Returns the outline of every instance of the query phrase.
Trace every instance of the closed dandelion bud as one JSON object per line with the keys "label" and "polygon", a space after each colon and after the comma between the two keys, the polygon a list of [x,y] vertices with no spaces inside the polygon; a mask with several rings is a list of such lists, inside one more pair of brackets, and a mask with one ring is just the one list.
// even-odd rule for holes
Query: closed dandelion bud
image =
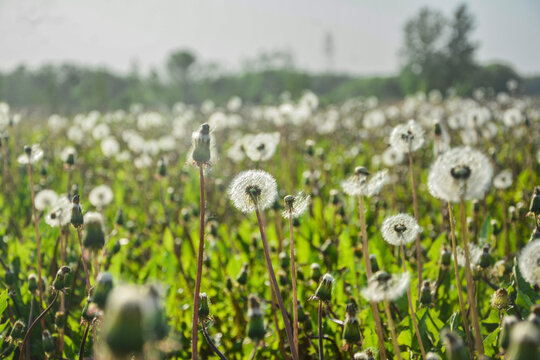
{"label": "closed dandelion bud", "polygon": [[510,302],[509,296],[507,291],[503,288],[499,288],[492,296],[491,301],[490,303],[492,307],[500,311],[505,309],[509,306]]}
{"label": "closed dandelion bud", "polygon": [[32,152],[32,150],[31,146],[27,145],[24,146],[24,151],[26,155],[30,156]]}
{"label": "closed dandelion bud", "polygon": [[476,199],[472,201],[473,207],[473,212],[475,215],[479,214],[480,210],[480,202]]}
{"label": "closed dandelion bud", "polygon": [[242,267],[242,268],[236,279],[237,283],[241,285],[245,285],[247,283],[248,277],[248,264],[244,264]]}
{"label": "closed dandelion bud", "polygon": [[521,201],[516,204],[516,207],[518,215],[519,218],[523,218],[526,214],[527,212],[527,208],[525,203]]}
{"label": "closed dandelion bud", "polygon": [[10,269],[6,269],[5,273],[4,278],[6,285],[10,287],[14,285],[17,279],[17,277],[15,273]]}
{"label": "closed dandelion bud", "polygon": [[266,332],[265,328],[263,315],[260,307],[260,303],[258,298],[255,294],[250,294],[248,300],[248,313],[247,315],[249,319],[248,324],[248,336],[253,342],[257,343],[263,340]]}
{"label": "closed dandelion bud", "polygon": [[510,334],[512,329],[514,325],[518,323],[518,319],[515,316],[511,315],[509,316],[505,316],[502,321],[501,326],[501,330],[500,330],[498,342],[500,350],[503,354],[507,349],[510,342]]}
{"label": "closed dandelion bud", "polygon": [[92,321],[94,319],[94,315],[91,311],[90,313],[91,298],[92,297],[88,296],[85,303],[84,307],[83,307],[81,315],[84,320],[88,322]]}
{"label": "closed dandelion bud", "polygon": [[35,293],[35,292],[38,288],[38,280],[36,274],[33,274],[33,273],[29,275],[28,280],[28,289],[31,293]]}
{"label": "closed dandelion bud", "polygon": [[167,167],[165,159],[163,159],[163,158],[159,160],[157,165],[158,171],[158,175],[161,177],[165,177],[167,173]]}
{"label": "closed dandelion bud", "polygon": [[370,257],[371,268],[373,273],[375,273],[379,271],[380,269],[378,263],[378,262],[375,255],[373,254],[371,254]]}
{"label": "closed dandelion bud", "polygon": [[113,279],[111,273],[105,272],[98,275],[97,281],[92,294],[92,302],[96,303],[100,309],[104,309],[108,297],[113,287]]}
{"label": "closed dandelion bud", "polygon": [[310,278],[315,282],[319,282],[320,279],[322,275],[320,265],[317,263],[312,263],[310,267],[311,271]]}
{"label": "closed dandelion bud", "polygon": [[424,306],[429,306],[432,304],[433,298],[431,291],[431,287],[429,281],[424,281],[423,284],[421,291],[420,299],[420,303]]}
{"label": "closed dandelion bud", "polygon": [[495,236],[499,235],[501,231],[501,228],[497,220],[495,219],[493,219],[491,220],[492,234]]}
{"label": "closed dandelion bud", "polygon": [[539,332],[540,330],[540,305],[538,304],[534,305],[533,305],[531,309],[531,312],[527,320],[538,328]]}
{"label": "closed dandelion bud", "polygon": [[305,151],[307,155],[311,157],[312,156],[314,155],[315,142],[313,140],[309,139],[305,141]]}
{"label": "closed dandelion bud", "polygon": [[440,136],[442,135],[442,130],[441,126],[439,122],[436,122],[434,126],[434,132],[435,136],[439,137]]}
{"label": "closed dandelion bud", "polygon": [[217,221],[215,220],[210,220],[207,225],[209,229],[209,233],[214,237],[217,237],[218,235],[219,225]]}
{"label": "closed dandelion bud", "polygon": [[105,243],[105,237],[104,230],[103,217],[100,213],[96,212],[89,212],[84,215],[85,230],[85,234],[83,240],[83,246],[88,249],[96,251],[102,249]]}
{"label": "closed dandelion bud", "polygon": [[361,339],[361,331],[359,322],[356,316],[352,317],[346,315],[344,323],[343,332],[343,339],[346,344],[351,345],[359,343]]}
{"label": "closed dandelion bud", "polygon": [[480,257],[479,266],[483,269],[485,269],[492,265],[493,259],[491,255],[489,249],[489,245],[488,247],[487,245],[483,247],[481,256]]}
{"label": "closed dandelion bud", "polygon": [[508,209],[508,216],[510,221],[513,222],[517,221],[517,211],[515,206],[510,206]]}
{"label": "closed dandelion bud", "polygon": [[456,334],[446,329],[444,329],[441,334],[444,344],[445,348],[446,360],[468,360],[470,359],[468,351],[464,344],[463,340]]}
{"label": "closed dandelion bud", "polygon": [[537,215],[540,214],[540,187],[535,187],[531,201],[529,208],[529,212],[533,213]]}
{"label": "closed dandelion bud", "polygon": [[355,257],[360,258],[363,256],[363,249],[361,244],[357,244],[359,245],[354,246],[352,250]]}
{"label": "closed dandelion bud", "polygon": [[181,213],[182,218],[184,222],[189,222],[189,221],[191,217],[191,212],[190,210],[186,208],[182,208]]}
{"label": "closed dandelion bud", "polygon": [[283,269],[279,269],[278,274],[278,280],[280,285],[282,286],[286,286],[289,284],[289,280],[287,274]]}
{"label": "closed dandelion bud", "polygon": [[330,200],[331,204],[335,206],[336,205],[340,202],[339,196],[339,192],[335,189],[331,189],[329,193],[330,197]]}
{"label": "closed dandelion bud", "polygon": [[46,354],[50,354],[54,351],[55,347],[55,345],[54,340],[49,331],[50,330],[44,330],[42,333],[42,342],[43,350]]}
{"label": "closed dandelion bud", "polygon": [[227,277],[226,282],[226,288],[228,291],[232,291],[233,287],[233,283],[230,277]]}
{"label": "closed dandelion bud", "polygon": [[75,156],[74,152],[69,152],[67,155],[65,162],[67,165],[72,166],[74,165],[75,160]]}
{"label": "closed dandelion bud", "polygon": [[279,263],[281,268],[284,269],[288,269],[290,265],[290,261],[288,256],[286,252],[281,252],[279,255]]}
{"label": "closed dandelion bud", "polygon": [[63,289],[65,286],[65,276],[72,270],[68,267],[64,265],[63,267],[59,269],[54,280],[52,285],[54,289],[59,291]]}
{"label": "closed dandelion bud", "polygon": [[297,228],[299,227],[301,223],[300,224],[300,219],[298,218],[293,218],[293,228]]}
{"label": "closed dandelion bud", "polygon": [[443,247],[441,251],[441,264],[445,267],[449,267],[451,263],[452,257],[451,253],[448,248],[444,247]]}
{"label": "closed dandelion bud", "polygon": [[540,331],[533,325],[526,321],[522,321],[514,325],[511,331],[509,348],[505,357],[505,360],[523,360],[540,359]]}
{"label": "closed dandelion bud", "polygon": [[120,226],[123,226],[124,224],[124,213],[122,208],[120,208],[117,212],[116,214],[115,223]]}
{"label": "closed dandelion bud", "polygon": [[426,354],[426,360],[441,360],[440,356],[438,354],[431,352],[430,352]]}
{"label": "closed dandelion bud", "polygon": [[151,285],[144,288],[143,295],[145,299],[143,307],[143,310],[146,315],[145,320],[146,324],[145,329],[151,329],[146,333],[147,339],[156,341],[163,340],[168,334],[170,329],[168,323],[165,311],[162,305],[160,295],[158,290],[155,286]]}
{"label": "closed dandelion bud", "polygon": [[13,327],[10,334],[10,340],[13,342],[18,343],[18,342],[23,340],[25,335],[25,330],[26,326],[24,322],[20,320],[17,320],[13,326]]}
{"label": "closed dandelion bud", "polygon": [[192,146],[190,158],[199,165],[209,163],[211,159],[211,149],[212,141],[210,133],[210,127],[207,123],[203,123],[197,131],[193,133],[192,138]]}
{"label": "closed dandelion bud", "polygon": [[475,223],[473,218],[469,217],[468,216],[466,220],[467,222],[467,228],[469,232],[473,232],[474,231]]}
{"label": "closed dandelion bud", "polygon": [[297,280],[300,281],[304,281],[305,279],[304,273],[302,269],[297,269]]}
{"label": "closed dandelion bud", "polygon": [[65,324],[65,313],[61,311],[59,311],[55,313],[55,317],[54,321],[55,325],[58,329],[60,329],[64,328]]}
{"label": "closed dandelion bud", "polygon": [[82,212],[82,209],[80,205],[80,199],[79,195],[75,195],[72,200],[71,217],[70,223],[76,228],[82,228],[83,224],[84,224],[84,220]]}
{"label": "closed dandelion bud", "polygon": [[334,284],[334,278],[327,272],[322,278],[317,289],[316,290],[314,295],[309,299],[315,300],[319,300],[319,301],[327,303],[331,301],[333,282]]}
{"label": "closed dandelion bud", "polygon": [[210,317],[209,300],[207,294],[203,292],[199,294],[199,320],[202,321],[206,320]]}

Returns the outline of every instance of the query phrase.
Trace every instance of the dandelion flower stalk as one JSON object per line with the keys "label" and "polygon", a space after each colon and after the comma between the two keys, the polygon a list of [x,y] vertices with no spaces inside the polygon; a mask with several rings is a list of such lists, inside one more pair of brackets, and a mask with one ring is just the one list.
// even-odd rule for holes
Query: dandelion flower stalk
{"label": "dandelion flower stalk", "polygon": [[391,332],[392,339],[392,343],[394,348],[395,355],[398,360],[401,360],[402,358],[398,342],[397,341],[397,336],[395,326],[390,309],[389,304],[387,300],[383,301],[384,307],[388,320]]}
{"label": "dandelion flower stalk", "polygon": [[323,333],[322,325],[323,309],[323,304],[331,302],[332,288],[335,279],[331,275],[327,273],[322,278],[316,290],[314,295],[310,297],[310,300],[318,300],[318,340],[319,360],[324,360]]}

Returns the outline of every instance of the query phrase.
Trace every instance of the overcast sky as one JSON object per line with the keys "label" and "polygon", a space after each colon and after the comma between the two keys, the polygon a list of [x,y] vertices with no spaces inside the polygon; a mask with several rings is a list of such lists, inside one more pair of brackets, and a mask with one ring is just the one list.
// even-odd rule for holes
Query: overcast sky
{"label": "overcast sky", "polygon": [[[447,0],[222,0],[47,0],[0,0],[0,70],[10,70],[22,63],[35,67],[45,63],[73,62],[95,66],[102,65],[118,71],[127,71],[135,60],[144,72],[153,66],[160,68],[173,48],[190,48],[204,61],[217,61],[232,70],[239,68],[243,59],[252,58],[263,50],[286,49],[292,51],[298,68],[316,71],[324,70],[327,63],[323,50],[325,33],[331,33],[334,39],[335,54],[333,64],[334,70],[360,74],[387,74],[399,70],[398,51],[401,45],[403,24],[425,4],[439,9],[449,16],[461,1]],[[481,62],[506,61],[525,74],[540,74],[540,0],[478,0],[467,2],[478,23],[473,37],[482,44],[477,55]]]}

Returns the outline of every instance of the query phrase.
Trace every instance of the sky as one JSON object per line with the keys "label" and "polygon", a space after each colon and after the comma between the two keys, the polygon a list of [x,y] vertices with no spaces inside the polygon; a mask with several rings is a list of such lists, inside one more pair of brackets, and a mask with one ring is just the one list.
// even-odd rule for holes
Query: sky
{"label": "sky", "polygon": [[[104,66],[119,72],[127,72],[136,62],[143,73],[153,67],[162,68],[169,53],[176,49],[187,48],[195,52],[201,61],[221,63],[228,70],[239,70],[243,60],[251,58],[264,51],[287,50],[293,54],[297,68],[315,72],[327,70],[329,66],[324,51],[324,40],[327,33],[332,35],[335,48],[330,70],[360,75],[390,74],[397,72],[400,66],[399,50],[402,43],[404,23],[426,5],[438,9],[448,16],[463,1],[444,0],[192,0],[0,0],[0,71],[8,71],[23,63],[33,68],[46,63],[60,63],[69,62],[93,66]],[[478,53],[478,60],[484,63],[498,61],[509,63],[524,75],[540,74],[540,0],[476,0],[467,2],[476,19],[476,28],[472,38],[481,44]]]}

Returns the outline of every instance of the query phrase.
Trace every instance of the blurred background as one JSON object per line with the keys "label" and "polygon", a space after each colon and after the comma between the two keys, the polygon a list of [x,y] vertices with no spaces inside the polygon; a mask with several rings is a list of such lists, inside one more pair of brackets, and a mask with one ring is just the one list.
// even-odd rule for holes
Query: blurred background
{"label": "blurred background", "polygon": [[352,97],[373,96],[388,102],[408,94],[435,89],[468,95],[480,87],[496,92],[504,91],[509,80],[517,80],[519,93],[532,96],[540,95],[540,49],[538,45],[540,2],[535,0],[435,1],[273,0],[212,0],[190,1],[168,0],[143,1],[123,0],[0,0],[0,101],[6,101],[14,108],[49,113],[55,112],[68,114],[88,110],[113,110],[139,103],[151,108],[166,108],[179,101],[198,104],[209,98],[221,105],[233,96],[240,96],[246,103],[273,103],[285,97],[298,98],[307,88],[318,94],[323,103],[340,102]]}

